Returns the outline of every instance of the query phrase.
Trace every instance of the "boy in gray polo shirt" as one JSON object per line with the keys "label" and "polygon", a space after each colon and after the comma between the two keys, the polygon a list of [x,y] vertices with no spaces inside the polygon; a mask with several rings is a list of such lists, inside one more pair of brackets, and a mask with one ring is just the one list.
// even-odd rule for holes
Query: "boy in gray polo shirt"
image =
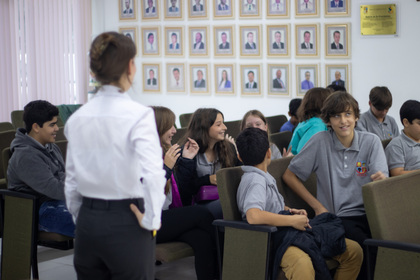
{"label": "boy in gray polo shirt", "polygon": [[[271,161],[271,152],[267,133],[261,129],[255,128],[246,128],[238,137],[236,142],[240,160],[245,164],[241,167],[244,172],[237,193],[237,203],[243,219],[247,221],[251,224],[263,224],[275,226],[289,226],[304,231],[310,227],[306,211],[302,209],[296,209],[290,208],[284,205],[284,200],[277,188],[275,179],[267,172],[267,168]],[[288,279],[315,279],[315,271],[310,257],[302,250],[294,246],[288,247],[281,260],[280,264]],[[359,245],[355,242],[345,238],[346,250],[343,254],[334,257],[340,264],[335,273],[334,279],[355,279],[359,271],[362,260],[362,251]],[[285,215],[277,214],[284,209],[295,215]]]}
{"label": "boy in gray polo shirt", "polygon": [[391,177],[415,171],[420,169],[420,102],[415,100],[407,100],[402,106],[400,110],[400,118],[404,128],[399,136],[391,140],[385,150]]}
{"label": "boy in gray polo shirt", "polygon": [[[338,91],[329,96],[325,101],[321,113],[321,118],[331,128],[313,136],[301,151],[291,162],[283,177],[286,184],[311,206],[317,215],[326,212],[334,213],[342,220],[346,233],[346,237],[357,242],[362,246],[364,240],[371,237],[370,231],[364,209],[361,186],[369,182],[386,178],[389,174],[385,156],[381,142],[377,136],[368,132],[359,132],[354,129],[359,116],[359,109],[357,101],[348,93],[342,91]],[[317,197],[312,196],[301,183],[309,177],[313,171],[317,176]],[[365,261],[359,276],[365,276]]]}
{"label": "boy in gray polo shirt", "polygon": [[369,103],[370,109],[366,112],[361,115],[356,127],[357,130],[362,131],[367,131],[376,134],[381,139],[379,140],[384,140],[395,137],[399,135],[399,131],[398,126],[394,118],[388,115],[387,114],[389,109],[392,105],[392,95],[387,87],[375,87],[370,91],[369,98]]}

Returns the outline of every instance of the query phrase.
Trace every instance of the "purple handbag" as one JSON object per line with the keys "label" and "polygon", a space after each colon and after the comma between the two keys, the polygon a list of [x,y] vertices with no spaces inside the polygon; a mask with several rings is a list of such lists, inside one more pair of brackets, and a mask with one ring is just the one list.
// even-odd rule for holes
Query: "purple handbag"
{"label": "purple handbag", "polygon": [[215,185],[205,185],[201,187],[200,188],[198,192],[194,197],[193,195],[193,200],[192,202],[193,204],[201,201],[208,201],[215,200],[219,199],[219,195],[218,193],[217,186]]}
{"label": "purple handbag", "polygon": [[172,202],[169,206],[170,210],[172,208],[178,208],[183,206],[182,203],[177,185],[173,174],[171,174],[171,181],[172,189],[171,187],[172,195]]}

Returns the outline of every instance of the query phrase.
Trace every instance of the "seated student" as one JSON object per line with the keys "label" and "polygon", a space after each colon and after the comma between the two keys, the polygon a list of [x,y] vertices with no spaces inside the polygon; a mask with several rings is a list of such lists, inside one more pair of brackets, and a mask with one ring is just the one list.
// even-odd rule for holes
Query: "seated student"
{"label": "seated student", "polygon": [[420,102],[415,100],[407,100],[402,106],[400,110],[400,118],[404,128],[399,136],[393,138],[386,148],[385,151],[391,176],[396,176],[415,171],[420,169]]}
{"label": "seated student", "polygon": [[322,107],[326,98],[331,94],[330,90],[324,88],[316,87],[318,88],[313,88],[307,91],[297,111],[297,115],[299,120],[299,123],[295,129],[290,143],[289,148],[291,147],[291,152],[295,155],[299,153],[309,139],[315,134],[321,131],[328,130],[325,124],[319,116],[321,112]]}
{"label": "seated student", "polygon": [[361,115],[356,127],[357,130],[362,131],[367,131],[375,134],[379,136],[380,140],[384,140],[395,137],[399,135],[399,129],[395,119],[387,114],[389,109],[392,105],[392,95],[387,87],[375,87],[371,89],[369,96],[369,103],[370,109],[366,112]]}
{"label": "seated student", "polygon": [[[283,177],[284,182],[313,208],[317,215],[326,212],[331,212],[341,218],[346,232],[346,237],[357,242],[365,249],[363,245],[364,240],[371,237],[370,231],[364,208],[361,186],[369,182],[383,179],[388,176],[388,168],[383,148],[381,142],[377,136],[371,133],[358,131],[354,129],[359,116],[359,107],[357,101],[348,93],[340,91],[331,94],[326,100],[321,112],[321,118],[331,129],[318,133],[312,137],[298,155],[293,158]],[[302,184],[314,171],[317,176],[317,197],[312,196]],[[359,276],[365,276],[364,266]]]}
{"label": "seated student", "polygon": [[[237,196],[238,207],[244,220],[251,224],[265,224],[280,227],[278,232],[273,236],[273,240],[281,239],[276,243],[281,242],[280,248],[284,253],[282,257],[275,255],[280,264],[288,279],[331,279],[321,252],[321,246],[324,254],[328,251],[328,257],[332,257],[340,263],[334,275],[334,279],[355,279],[359,272],[363,257],[361,248],[356,242],[344,238],[344,230],[339,219],[333,215],[329,215],[330,221],[322,223],[320,215],[310,222],[304,209],[294,209],[284,205],[284,200],[277,188],[275,179],[267,172],[267,168],[271,161],[271,153],[267,133],[259,129],[253,128],[247,128],[237,137],[237,146],[240,158],[245,165],[241,167],[244,172],[238,189]],[[316,227],[328,229],[328,235],[317,234]],[[323,271],[325,278],[320,277]],[[294,241],[289,239],[292,234]],[[309,234],[303,234],[307,229]],[[329,245],[324,247],[322,242]],[[275,265],[275,271],[279,267]],[[318,244],[314,243],[315,238]],[[324,217],[329,216],[324,213]],[[277,279],[275,274],[273,279]],[[306,240],[301,242],[298,240]]]}
{"label": "seated student", "polygon": [[65,164],[60,149],[54,142],[59,129],[57,125],[57,120],[59,113],[59,109],[47,101],[37,100],[28,103],[24,108],[23,119],[25,124],[25,128],[19,128],[16,133],[16,138],[11,142],[11,147],[12,156],[10,160],[7,172],[8,180],[8,188],[14,190],[34,194],[40,199],[39,220],[39,230],[42,231],[59,233],[67,236],[74,237],[75,226],[72,219],[72,215],[68,211],[65,204],[64,186],[65,178]]}
{"label": "seated student", "polygon": [[[223,123],[224,119],[223,115],[219,110],[211,108],[201,108],[196,110],[192,116],[184,137],[181,143],[186,143],[188,139],[194,139],[199,146],[199,153],[192,159],[186,158],[181,155],[178,161],[177,167],[175,171],[181,198],[183,205],[191,205],[193,196],[196,195],[201,187],[207,185],[217,185],[215,172],[222,168],[235,166],[239,163],[237,159],[234,146],[225,138],[226,127]],[[215,218],[222,218],[222,212],[220,202],[216,200],[205,204],[211,211]]]}
{"label": "seated student", "polygon": [[[240,130],[242,131],[246,128],[253,127],[262,129],[262,130],[267,132],[268,136],[270,133],[268,126],[267,121],[265,117],[260,111],[256,110],[249,110],[243,117],[241,123]],[[270,143],[271,154],[271,158],[272,160],[282,158],[282,154],[278,148],[274,143]],[[287,151],[284,148],[283,155],[284,156],[291,156],[290,151],[291,150]]]}
{"label": "seated student", "polygon": [[289,104],[289,110],[288,114],[290,117],[290,118],[287,122],[283,124],[280,130],[280,132],[286,131],[290,131],[293,132],[293,131],[299,122],[297,115],[297,111],[300,105],[301,105],[302,99],[298,98],[294,98],[296,99],[292,99]]}
{"label": "seated student", "polygon": [[[194,250],[196,275],[198,280],[205,279],[215,279],[217,277],[217,261],[214,229],[212,225],[214,218],[207,208],[199,205],[182,207],[177,186],[176,179],[173,175],[173,170],[177,160],[181,154],[181,150],[178,144],[171,145],[172,137],[176,132],[175,125],[175,114],[169,109],[165,107],[152,107],[155,113],[155,118],[161,146],[163,151],[164,165],[166,172],[167,183],[165,189],[166,199],[163,208],[161,220],[163,225],[157,233],[156,242],[161,243],[173,241],[177,241],[184,242],[190,245]],[[189,159],[194,158],[198,152],[199,148],[196,142],[189,138],[182,151],[182,157]]]}

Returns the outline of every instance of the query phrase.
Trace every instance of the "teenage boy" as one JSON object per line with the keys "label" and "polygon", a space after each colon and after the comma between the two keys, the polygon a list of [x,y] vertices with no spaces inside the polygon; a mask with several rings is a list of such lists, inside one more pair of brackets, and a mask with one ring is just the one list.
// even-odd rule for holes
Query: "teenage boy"
{"label": "teenage boy", "polygon": [[387,87],[375,87],[370,91],[369,98],[369,103],[370,109],[366,112],[361,115],[357,125],[356,129],[360,131],[367,131],[375,134],[379,136],[380,140],[384,140],[395,137],[399,135],[399,129],[395,119],[387,114],[389,109],[392,105],[392,95]]}
{"label": "teenage boy", "polygon": [[[331,94],[325,101],[320,116],[330,129],[316,134],[308,141],[299,154],[294,157],[282,178],[289,187],[293,190],[312,207],[317,215],[326,212],[331,212],[340,217],[344,226],[347,238],[354,240],[364,248],[363,244],[364,240],[371,237],[370,231],[364,208],[362,193],[362,186],[369,182],[383,179],[388,176],[388,169],[385,154],[381,143],[378,137],[371,133],[358,131],[354,129],[359,116],[359,109],[357,101],[348,93],[340,90]],[[312,196],[302,184],[314,171],[317,176],[317,197]],[[365,259],[360,276],[366,276]]]}
{"label": "teenage boy", "polygon": [[400,118],[404,128],[399,136],[391,140],[391,142],[386,147],[385,151],[391,176],[396,176],[415,171],[420,169],[420,102],[415,100],[407,100],[402,106],[400,110]]}
{"label": "teenage boy", "polygon": [[296,99],[292,99],[289,104],[289,110],[288,114],[290,117],[289,121],[283,124],[280,130],[280,132],[286,131],[290,131],[292,132],[299,122],[299,121],[296,114],[299,107],[302,101],[302,99],[298,98],[294,98]]}
{"label": "teenage boy", "polygon": [[39,197],[40,202],[39,217],[39,231],[54,232],[73,237],[75,227],[72,218],[65,205],[64,187],[65,177],[65,164],[59,147],[54,143],[58,131],[57,120],[59,113],[58,108],[46,101],[38,100],[28,103],[24,108],[23,119],[25,124],[25,128],[19,128],[16,133],[15,139],[11,142],[11,147],[12,156],[10,160],[7,172],[8,180],[8,188],[14,190],[34,194]]}
{"label": "teenage boy", "polygon": [[[271,154],[267,132],[257,128],[246,128],[238,137],[236,141],[239,157],[244,164],[242,168],[244,174],[241,179],[237,194],[238,207],[244,220],[251,224],[265,224],[280,227],[279,231],[286,236],[281,240],[282,244],[290,244],[295,246],[286,246],[283,256],[279,262],[288,279],[315,279],[314,265],[318,264],[317,272],[321,271],[319,265],[320,260],[325,265],[322,257],[311,260],[312,252],[303,251],[297,243],[288,243],[287,236],[302,233],[311,228],[306,211],[302,209],[293,209],[284,205],[284,200],[277,188],[275,179],[267,172],[267,168],[271,161]],[[338,222],[337,228],[329,232],[326,242],[329,249],[333,248],[339,238],[335,239],[341,233],[342,246],[340,252],[345,252],[339,255],[331,253],[340,264],[336,271],[334,279],[355,279],[359,272],[362,261],[362,250],[356,242],[347,239],[343,240],[344,230],[339,220],[335,218]],[[320,250],[318,243],[312,250]],[[330,275],[326,268],[327,280]],[[302,236],[294,240],[303,240]],[[318,242],[322,239],[316,238]]]}

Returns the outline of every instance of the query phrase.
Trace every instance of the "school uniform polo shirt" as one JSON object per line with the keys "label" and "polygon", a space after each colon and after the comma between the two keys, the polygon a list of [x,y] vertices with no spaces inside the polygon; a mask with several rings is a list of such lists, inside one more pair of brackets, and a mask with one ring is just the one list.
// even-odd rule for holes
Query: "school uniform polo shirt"
{"label": "school uniform polo shirt", "polygon": [[206,157],[204,153],[198,153],[196,157],[196,168],[197,176],[200,177],[207,175],[212,175],[216,173],[221,167],[221,163],[216,159],[216,161],[214,162],[209,162]]}
{"label": "school uniform polo shirt", "polygon": [[402,131],[400,135],[392,140],[387,146],[385,151],[388,163],[389,170],[396,168],[403,167],[407,171],[415,170],[420,169],[420,143],[415,142],[414,140],[410,138]]}
{"label": "school uniform polo shirt", "polygon": [[360,131],[367,131],[375,134],[379,137],[381,141],[391,138],[399,136],[399,129],[397,124],[394,118],[388,115],[386,115],[383,122],[379,122],[373,114],[370,109],[361,115],[357,123],[356,129]]}
{"label": "school uniform polo shirt", "polygon": [[237,191],[237,204],[243,220],[246,220],[246,213],[249,209],[254,208],[260,209],[260,210],[274,213],[278,213],[285,209],[284,200],[277,188],[276,182],[273,176],[253,166],[242,166],[243,173],[240,184]]}
{"label": "school uniform polo shirt", "polygon": [[317,133],[310,139],[300,153],[293,158],[288,168],[299,178],[303,181],[306,181],[313,171],[317,176],[317,198],[329,212],[336,214],[338,216],[359,216],[365,214],[362,193],[362,186],[367,183],[371,182],[370,176],[378,171],[382,171],[388,177],[388,168],[386,162],[385,154],[381,143],[378,137],[371,133],[354,131],[354,138],[351,147],[345,148],[338,139],[334,131],[330,130]]}

